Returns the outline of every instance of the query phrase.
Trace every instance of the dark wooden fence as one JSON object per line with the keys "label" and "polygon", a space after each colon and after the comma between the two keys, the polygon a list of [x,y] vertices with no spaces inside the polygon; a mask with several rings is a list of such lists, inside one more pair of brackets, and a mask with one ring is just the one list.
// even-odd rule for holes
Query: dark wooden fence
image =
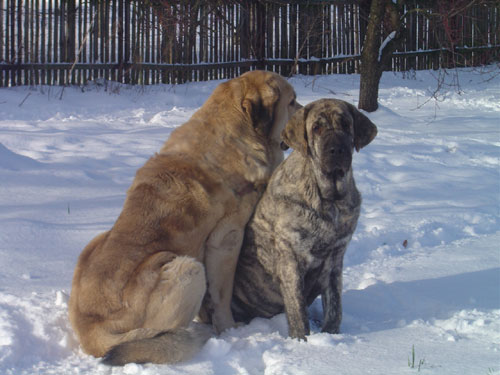
{"label": "dark wooden fence", "polygon": [[[103,79],[135,84],[180,83],[188,81],[230,78],[248,70],[258,68],[276,71],[286,76],[296,73],[305,74],[357,73],[367,17],[356,1],[206,1],[64,0],[0,0],[0,86],[28,85],[83,84],[90,80]],[[393,59],[392,70],[434,69],[456,63],[471,66],[489,62],[498,58],[498,46],[500,42],[500,6],[476,5],[454,18],[455,31],[461,32],[451,54],[442,43],[448,38],[446,28],[416,11],[406,18],[407,37]]]}

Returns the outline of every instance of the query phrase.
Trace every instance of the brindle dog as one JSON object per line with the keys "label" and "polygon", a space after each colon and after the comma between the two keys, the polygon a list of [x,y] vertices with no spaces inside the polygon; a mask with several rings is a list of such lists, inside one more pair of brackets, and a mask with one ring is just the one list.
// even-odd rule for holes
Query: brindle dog
{"label": "brindle dog", "polygon": [[270,317],[286,311],[290,337],[304,339],[310,332],[307,307],[321,294],[324,315],[322,332],[338,333],[342,315],[341,301],[343,257],[356,226],[360,211],[361,196],[356,187],[351,166],[354,149],[358,151],[372,141],[378,132],[376,126],[352,105],[344,101],[333,99],[323,99],[311,103],[294,114],[282,133],[284,147],[289,146],[295,150],[275,171],[247,229],[236,272],[232,304],[235,320],[247,322],[255,317]]}

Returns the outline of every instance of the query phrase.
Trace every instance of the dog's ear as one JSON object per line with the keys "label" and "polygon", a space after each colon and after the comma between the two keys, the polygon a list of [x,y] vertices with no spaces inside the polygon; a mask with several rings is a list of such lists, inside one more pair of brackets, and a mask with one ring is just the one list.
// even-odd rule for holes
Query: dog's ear
{"label": "dog's ear", "polygon": [[[284,129],[281,134],[281,138],[284,144],[298,151],[305,157],[307,156],[308,152],[307,134],[306,127],[306,121],[307,115],[309,111],[309,106],[305,106],[296,111],[286,125]],[[281,149],[284,149],[283,145]]]}
{"label": "dog's ear", "polygon": [[377,134],[377,129],[376,125],[371,122],[368,117],[359,111],[353,104],[347,103],[352,116],[354,120],[354,144],[357,151],[369,144],[373,140]]}
{"label": "dog's ear", "polygon": [[241,103],[242,110],[249,116],[253,126],[258,133],[266,136],[270,133],[274,119],[274,113],[276,105],[280,97],[280,93],[279,86],[274,77],[272,77],[262,84],[257,85],[252,82],[248,82],[245,86],[245,93]]}

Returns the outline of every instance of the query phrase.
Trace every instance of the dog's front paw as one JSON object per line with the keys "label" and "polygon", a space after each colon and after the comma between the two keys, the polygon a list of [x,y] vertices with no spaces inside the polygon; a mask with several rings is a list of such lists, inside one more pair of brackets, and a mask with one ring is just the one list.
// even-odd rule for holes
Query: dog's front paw
{"label": "dog's front paw", "polygon": [[300,341],[307,341],[306,335],[310,334],[309,333],[302,329],[297,329],[297,327],[290,327],[289,330],[289,336],[292,338],[297,339]]}
{"label": "dog's front paw", "polygon": [[340,333],[340,322],[333,322],[335,323],[328,324],[324,324],[324,325],[322,328],[322,332],[324,332],[332,334],[336,334]]}
{"label": "dog's front paw", "polygon": [[305,314],[297,314],[290,310],[287,314],[287,318],[289,335],[292,338],[296,338],[300,340],[307,341],[306,336],[310,334],[310,329],[308,316]]}

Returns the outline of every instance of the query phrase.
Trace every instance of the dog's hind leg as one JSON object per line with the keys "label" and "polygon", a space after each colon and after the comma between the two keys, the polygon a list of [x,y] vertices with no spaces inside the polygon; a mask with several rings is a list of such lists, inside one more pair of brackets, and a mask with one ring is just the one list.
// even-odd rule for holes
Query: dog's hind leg
{"label": "dog's hind leg", "polygon": [[158,283],[150,295],[146,311],[146,315],[143,327],[156,329],[162,331],[171,330],[180,327],[187,327],[199,311],[206,289],[206,281],[204,268],[202,264],[193,258],[185,256],[180,256],[161,267]]}
{"label": "dog's hind leg", "polygon": [[[135,335],[140,336],[163,332],[179,327],[187,327],[199,310],[206,288],[205,272],[203,265],[192,257],[181,256],[168,252],[160,252],[152,255],[143,262],[135,271],[123,291],[123,300],[126,307],[115,320],[113,331],[131,331],[120,341],[127,341]],[[146,332],[141,332],[142,328]]]}
{"label": "dog's hind leg", "polygon": [[[111,347],[125,342],[154,337],[160,333],[182,327],[187,327],[197,314],[206,290],[205,270],[202,264],[193,258],[185,256],[180,256],[167,252],[161,252],[151,256],[138,267],[133,278],[131,278],[124,290],[124,301],[127,308],[120,312],[116,318],[108,323],[107,334],[101,333],[106,339],[106,344],[102,351],[106,351]],[[109,334],[109,331],[122,332],[118,334]]]}
{"label": "dog's hind leg", "polygon": [[[141,323],[141,328],[132,330],[122,335],[122,341],[108,351],[104,358],[103,362],[110,365],[123,365],[130,362],[142,363],[146,362],[161,363],[173,363],[189,359],[199,350],[212,333],[208,326],[202,325],[188,327],[199,310],[206,288],[205,272],[202,264],[191,257],[181,256],[161,265],[156,273],[156,283],[153,289],[149,294],[144,310],[144,317]],[[138,279],[146,279],[151,276],[146,269],[142,269]],[[141,289],[139,284],[134,292],[135,294]]]}

